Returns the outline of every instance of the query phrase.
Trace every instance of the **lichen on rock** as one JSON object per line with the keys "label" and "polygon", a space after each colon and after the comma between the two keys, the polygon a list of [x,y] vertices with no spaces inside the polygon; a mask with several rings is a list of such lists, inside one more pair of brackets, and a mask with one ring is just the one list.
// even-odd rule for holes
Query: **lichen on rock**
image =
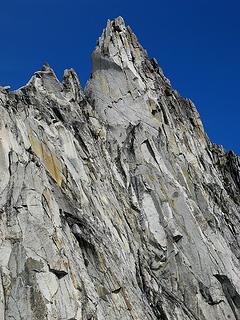
{"label": "lichen on rock", "polygon": [[108,23],[93,53],[93,72],[84,92],[73,68],[65,71],[62,84],[48,64],[40,71],[35,73],[27,85],[15,91],[0,87],[0,320],[43,320],[85,320],[124,319],[205,320],[240,319],[240,226],[239,222],[240,162],[239,157],[210,142],[204,130],[198,112],[191,101],[180,96],[164,75],[156,60],[149,58],[132,31],[120,17]]}

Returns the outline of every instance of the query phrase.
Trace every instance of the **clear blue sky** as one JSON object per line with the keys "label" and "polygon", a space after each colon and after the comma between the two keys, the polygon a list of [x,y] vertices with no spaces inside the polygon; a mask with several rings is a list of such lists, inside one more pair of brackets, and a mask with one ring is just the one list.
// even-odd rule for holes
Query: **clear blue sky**
{"label": "clear blue sky", "polygon": [[72,67],[76,70],[82,83],[86,82],[91,71],[90,55],[95,46],[96,41],[105,26],[107,18],[111,19],[121,15],[137,35],[141,43],[147,50],[150,56],[156,57],[165,73],[170,79],[174,87],[184,96],[191,98],[197,106],[207,132],[213,142],[224,145],[226,149],[232,149],[240,155],[239,135],[240,131],[239,119],[240,113],[239,93],[240,79],[240,0],[164,0],[143,1],[131,0],[108,0],[104,1],[90,0],[6,0],[1,2],[0,17],[1,42],[0,59],[0,85],[10,85],[14,89],[23,85],[28,81],[33,72],[40,69],[42,64],[47,61],[54,69],[60,79],[65,68]]}

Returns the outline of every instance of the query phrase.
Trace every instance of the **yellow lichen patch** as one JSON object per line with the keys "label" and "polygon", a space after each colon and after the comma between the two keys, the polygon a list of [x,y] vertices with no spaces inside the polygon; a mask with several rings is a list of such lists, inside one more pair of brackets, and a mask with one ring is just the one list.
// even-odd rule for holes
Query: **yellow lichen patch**
{"label": "yellow lichen patch", "polygon": [[123,297],[128,310],[130,311],[132,310],[132,306],[130,302],[126,291],[125,288],[122,288],[121,292]]}
{"label": "yellow lichen patch", "polygon": [[45,166],[52,177],[58,184],[60,186],[61,186],[62,180],[61,169],[61,165],[58,159],[52,154],[48,148],[44,147],[42,148],[43,152],[43,159]]}
{"label": "yellow lichen patch", "polygon": [[187,168],[186,168],[183,170],[183,174],[186,179],[189,179],[189,172]]}
{"label": "yellow lichen patch", "polygon": [[32,134],[32,131],[30,131],[29,136],[29,138],[32,150],[41,160],[43,158],[42,153],[42,146],[38,139]]}
{"label": "yellow lichen patch", "polygon": [[79,290],[79,292],[82,288],[81,289],[81,284],[80,284],[76,274],[77,273],[73,272],[70,268],[70,275],[72,282],[73,285],[75,289]]}
{"label": "yellow lichen patch", "polygon": [[62,180],[61,166],[60,162],[56,157],[49,149],[46,145],[45,145],[37,138],[32,134],[32,131],[30,131],[29,136],[29,138],[32,150],[37,156],[41,159],[52,178],[56,181],[59,186],[61,186]]}
{"label": "yellow lichen patch", "polygon": [[51,195],[49,189],[45,188],[42,194],[42,195],[44,198],[46,202],[48,207],[50,210],[51,211],[53,211],[52,206],[52,200]]}
{"label": "yellow lichen patch", "polygon": [[54,243],[58,249],[59,251],[63,248],[64,244],[62,238],[60,237],[59,236],[56,230],[55,230],[52,236],[52,239]]}
{"label": "yellow lichen patch", "polygon": [[104,273],[107,271],[106,261],[104,256],[101,252],[99,253],[98,254],[99,270]]}

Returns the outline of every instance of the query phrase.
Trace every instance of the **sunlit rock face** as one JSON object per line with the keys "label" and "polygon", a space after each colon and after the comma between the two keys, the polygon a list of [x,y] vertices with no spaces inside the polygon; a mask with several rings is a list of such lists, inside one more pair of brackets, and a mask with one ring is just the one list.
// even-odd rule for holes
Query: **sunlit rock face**
{"label": "sunlit rock face", "polygon": [[173,320],[240,320],[240,211],[240,159],[231,152],[227,153],[220,147],[211,143],[205,133],[199,116],[192,102],[182,97],[174,90],[154,59],[150,59],[129,27],[125,27],[124,20],[120,17],[108,23],[93,54],[93,71],[84,93],[74,70],[65,70],[62,84],[58,81],[52,69],[46,64],[40,72],[36,72],[27,85],[13,92],[0,88],[0,97],[0,320],[107,320],[148,320],[152,319]]}

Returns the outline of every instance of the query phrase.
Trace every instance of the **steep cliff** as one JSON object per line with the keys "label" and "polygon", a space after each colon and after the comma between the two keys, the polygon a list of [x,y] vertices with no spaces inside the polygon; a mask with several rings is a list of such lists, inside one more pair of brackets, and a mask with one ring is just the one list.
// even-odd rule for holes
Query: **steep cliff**
{"label": "steep cliff", "polygon": [[225,153],[223,149],[209,141],[195,107],[191,101],[182,97],[172,87],[155,60],[149,58],[130,28],[125,26],[124,20],[120,17],[108,23],[93,54],[93,71],[84,93],[74,70],[65,70],[62,83],[57,79],[52,69],[46,64],[40,72],[36,72],[26,86],[12,92],[4,88],[0,89],[0,293],[0,320],[20,320],[31,319],[54,320],[156,319],[169,320],[205,320],[240,319],[240,159],[231,152]]}

